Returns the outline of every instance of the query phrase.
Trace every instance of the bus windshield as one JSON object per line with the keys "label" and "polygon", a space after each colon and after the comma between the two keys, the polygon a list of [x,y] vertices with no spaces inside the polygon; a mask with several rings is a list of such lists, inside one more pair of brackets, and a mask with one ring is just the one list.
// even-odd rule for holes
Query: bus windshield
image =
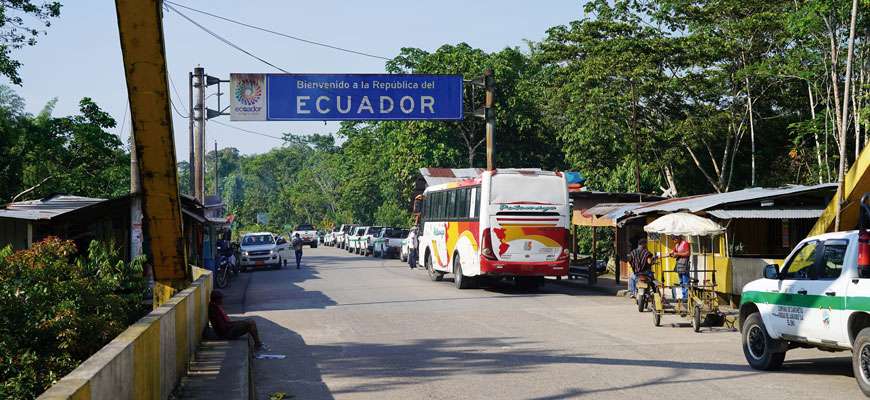
{"label": "bus windshield", "polygon": [[562,178],[555,175],[521,174],[493,174],[492,179],[492,184],[490,192],[490,204],[531,203],[562,205],[566,204],[566,193]]}

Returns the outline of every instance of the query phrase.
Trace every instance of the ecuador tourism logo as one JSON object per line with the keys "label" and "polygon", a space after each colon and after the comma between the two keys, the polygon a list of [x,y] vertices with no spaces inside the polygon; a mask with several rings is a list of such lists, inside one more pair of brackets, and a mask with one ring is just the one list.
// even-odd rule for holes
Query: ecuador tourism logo
{"label": "ecuador tourism logo", "polygon": [[265,74],[230,74],[230,100],[231,105],[230,110],[230,114],[231,120],[236,121],[246,120],[253,121],[262,121],[266,120],[265,111],[268,101],[268,86],[265,80]]}
{"label": "ecuador tourism logo", "polygon": [[237,85],[235,92],[235,96],[239,103],[249,106],[253,105],[259,101],[262,95],[262,91],[260,85],[255,80],[243,80]]}

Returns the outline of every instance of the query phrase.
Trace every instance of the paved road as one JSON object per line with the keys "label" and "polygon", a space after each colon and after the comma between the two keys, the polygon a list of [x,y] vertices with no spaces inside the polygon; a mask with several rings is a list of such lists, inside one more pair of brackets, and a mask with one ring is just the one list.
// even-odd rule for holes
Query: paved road
{"label": "paved road", "polygon": [[272,347],[272,354],[286,354],[286,360],[254,359],[255,382],[259,398],[267,399],[270,393],[284,392],[302,399],[537,399],[602,398],[692,398],[777,399],[812,398],[863,399],[852,376],[849,354],[804,350],[791,350],[781,371],[769,374],[749,368],[742,355],[739,333],[722,328],[693,333],[685,319],[665,316],[662,327],[654,328],[650,313],[640,314],[629,299],[580,290],[567,284],[549,284],[538,293],[523,293],[506,283],[489,288],[458,291],[448,275],[443,282],[430,282],[424,270],[411,270],[401,261],[365,258],[332,248],[305,249],[302,270],[253,271],[235,282],[232,292],[245,295],[229,312],[257,320],[264,341]]}

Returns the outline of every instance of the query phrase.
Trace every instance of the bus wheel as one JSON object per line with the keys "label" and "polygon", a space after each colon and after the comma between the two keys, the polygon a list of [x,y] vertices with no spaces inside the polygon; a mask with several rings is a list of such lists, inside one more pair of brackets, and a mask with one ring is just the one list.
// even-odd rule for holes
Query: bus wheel
{"label": "bus wheel", "polygon": [[466,289],[470,288],[472,283],[470,278],[463,276],[459,255],[458,254],[454,257],[453,261],[454,281],[456,288],[461,289]]}
{"label": "bus wheel", "polygon": [[434,270],[432,262],[431,255],[427,254],[425,264],[427,271],[429,277],[431,281],[443,281],[443,273]]}

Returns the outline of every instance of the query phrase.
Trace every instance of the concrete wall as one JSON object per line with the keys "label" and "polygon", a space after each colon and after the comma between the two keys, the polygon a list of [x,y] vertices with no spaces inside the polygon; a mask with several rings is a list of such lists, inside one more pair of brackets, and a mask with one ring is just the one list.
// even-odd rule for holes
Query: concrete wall
{"label": "concrete wall", "polygon": [[763,278],[763,272],[766,265],[773,264],[783,265],[783,259],[755,258],[731,257],[732,271],[732,280],[733,294],[741,295],[743,286],[748,283],[754,280]]}
{"label": "concrete wall", "polygon": [[212,290],[211,272],[194,267],[197,278],[187,289],[178,293],[165,303],[135,323],[40,396],[40,400],[71,399],[77,400],[94,399],[166,399],[175,387],[180,377],[185,374],[207,322],[209,297]]}

